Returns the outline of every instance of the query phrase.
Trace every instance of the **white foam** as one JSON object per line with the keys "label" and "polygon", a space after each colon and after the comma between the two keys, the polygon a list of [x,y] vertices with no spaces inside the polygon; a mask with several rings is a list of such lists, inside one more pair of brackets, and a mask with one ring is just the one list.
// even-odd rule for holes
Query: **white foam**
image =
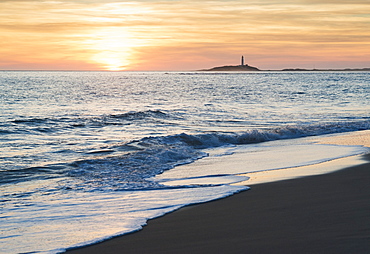
{"label": "white foam", "polygon": [[[37,200],[32,200],[32,212],[27,209],[27,202],[31,204],[30,200],[23,204],[24,208],[18,207],[17,214],[13,213],[5,207],[2,211],[4,215],[12,213],[7,219],[7,224],[0,228],[1,235],[7,235],[13,237],[0,238],[3,253],[26,252],[55,253],[63,251],[67,247],[74,247],[92,244],[119,235],[139,230],[145,225],[148,219],[155,218],[178,209],[186,205],[205,202],[228,196],[240,191],[248,189],[248,187],[240,186],[221,185],[222,186],[190,188],[182,188],[135,191],[95,192],[86,193],[80,192],[67,192],[51,197],[38,197]],[[13,225],[22,225],[17,228]],[[21,235],[18,230],[22,230]]]}
{"label": "white foam", "polygon": [[[231,155],[227,156],[212,156],[199,160],[194,163],[180,166],[165,172],[153,178],[158,181],[169,181],[184,178],[198,178],[210,175],[234,175],[238,174],[289,168],[318,164],[323,162],[345,157],[366,153],[370,149],[360,146],[345,146],[309,143],[309,138],[304,139],[272,141],[253,145],[247,145],[228,148]],[[222,148],[222,153],[225,153],[225,148]],[[217,152],[212,153],[217,154]]]}
{"label": "white foam", "polygon": [[249,178],[250,177],[235,175],[228,175],[224,176],[216,175],[217,176],[196,177],[192,178],[172,179],[163,179],[161,180],[161,184],[168,186],[179,186],[184,185],[188,186],[197,185],[214,185],[227,184],[231,184],[239,182],[248,180]]}

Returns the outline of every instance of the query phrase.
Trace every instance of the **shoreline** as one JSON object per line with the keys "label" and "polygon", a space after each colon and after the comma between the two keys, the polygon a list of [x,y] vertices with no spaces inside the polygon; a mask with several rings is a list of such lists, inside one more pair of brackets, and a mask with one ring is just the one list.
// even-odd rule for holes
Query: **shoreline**
{"label": "shoreline", "polygon": [[111,239],[97,244],[67,251],[68,254],[104,253],[237,253],[370,253],[370,218],[367,214],[370,210],[370,192],[368,185],[370,178],[370,154],[362,155],[368,162],[364,164],[322,175],[305,177],[268,183],[251,185],[251,189],[223,199],[186,207],[162,217],[151,220],[143,230]]}
{"label": "shoreline", "polygon": [[[250,179],[235,184],[238,185],[251,185],[286,180],[309,176],[320,175],[330,173],[353,166],[367,163],[359,156],[353,156],[345,157],[316,164],[283,169],[266,171],[262,171],[250,173],[240,174],[243,176],[248,176]],[[370,148],[370,130],[362,130],[364,131],[359,131],[337,134],[330,134],[323,137],[313,138],[312,142],[317,144],[328,145],[355,146],[361,146]]]}
{"label": "shoreline", "polygon": [[[159,218],[150,220],[143,230],[121,236],[96,244],[66,251],[70,254],[99,253],[243,253],[247,252],[254,253],[370,253],[370,218],[368,214],[370,210],[370,192],[368,185],[370,178],[370,154],[356,156],[351,159],[361,159],[363,163],[358,165],[352,165],[353,161],[342,164],[341,169],[333,172],[265,183],[244,182],[245,185],[251,186],[250,190],[239,193],[226,198],[205,203],[188,206]],[[367,141],[370,135],[368,131],[340,135],[341,142],[347,135],[352,141],[354,136],[364,133]],[[323,142],[329,142],[330,138],[318,140]],[[361,145],[356,139],[355,144]]]}

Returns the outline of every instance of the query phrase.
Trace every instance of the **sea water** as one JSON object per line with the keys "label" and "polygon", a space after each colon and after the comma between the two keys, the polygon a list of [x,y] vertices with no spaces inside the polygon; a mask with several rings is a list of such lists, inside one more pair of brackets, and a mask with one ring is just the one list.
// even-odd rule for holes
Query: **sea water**
{"label": "sea water", "polygon": [[184,72],[44,72],[0,71],[0,253],[57,253],[69,248],[98,242],[119,235],[138,230],[149,220],[190,204],[199,203],[225,197],[249,188],[230,184],[248,179],[238,174],[266,170],[273,170],[315,164],[334,159],[369,152],[365,147],[314,144],[305,137],[370,129],[370,72],[258,72],[236,73]]}

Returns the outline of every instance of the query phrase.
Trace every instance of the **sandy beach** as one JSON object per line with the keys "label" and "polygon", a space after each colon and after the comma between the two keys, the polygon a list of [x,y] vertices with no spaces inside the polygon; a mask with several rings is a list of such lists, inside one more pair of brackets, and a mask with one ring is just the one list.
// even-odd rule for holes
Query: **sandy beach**
{"label": "sandy beach", "polygon": [[[227,198],[203,204],[190,206],[156,219],[149,221],[147,226],[141,231],[119,237],[94,245],[69,251],[67,253],[186,253],[340,253],[370,253],[370,190],[369,186],[370,178],[370,154],[357,156],[364,163],[360,165],[350,166],[334,172],[266,183],[250,184],[251,189]],[[369,132],[361,132],[361,140],[367,140],[362,143],[357,140],[355,144],[368,146]],[[349,134],[349,139],[354,138],[353,134]],[[345,138],[341,137],[342,143]]]}

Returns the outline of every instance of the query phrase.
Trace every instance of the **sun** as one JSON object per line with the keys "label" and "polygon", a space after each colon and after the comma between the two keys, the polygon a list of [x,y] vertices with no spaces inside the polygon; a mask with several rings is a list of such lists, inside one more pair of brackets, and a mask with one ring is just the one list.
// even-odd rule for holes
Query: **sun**
{"label": "sun", "polygon": [[131,63],[130,58],[131,55],[129,51],[123,50],[112,50],[108,51],[104,50],[99,53],[94,54],[94,56],[92,56],[92,60],[100,65],[102,69],[112,71],[118,71],[125,70],[130,64]]}
{"label": "sun", "polygon": [[117,71],[124,70],[131,64],[134,47],[137,46],[137,42],[130,33],[121,28],[111,27],[113,28],[107,28],[94,32],[90,37],[87,43],[89,46],[89,48],[92,52],[91,60],[99,65],[103,69],[111,71]]}

